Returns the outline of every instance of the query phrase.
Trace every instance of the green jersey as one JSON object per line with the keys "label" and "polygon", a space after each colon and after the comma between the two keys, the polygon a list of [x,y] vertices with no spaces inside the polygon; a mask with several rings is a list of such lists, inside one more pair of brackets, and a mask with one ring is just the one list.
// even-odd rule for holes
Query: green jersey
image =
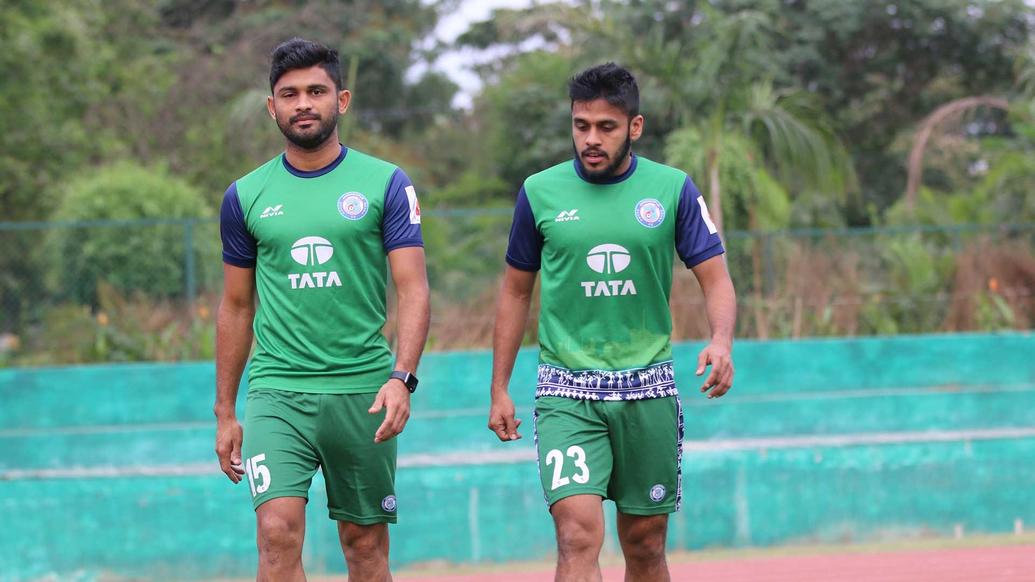
{"label": "green jersey", "polygon": [[634,155],[629,169],[623,174],[599,182],[588,179],[577,160],[560,164],[527,178],[518,196],[506,262],[518,269],[541,272],[541,309],[539,319],[540,363],[537,396],[559,396],[588,399],[619,400],[661,397],[676,393],[671,357],[671,316],[669,305],[673,264],[676,252],[688,268],[724,252],[723,247],[703,199],[686,173]]}
{"label": "green jersey", "polygon": [[249,387],[316,393],[360,393],[377,391],[387,379],[393,364],[390,350],[382,332],[386,317],[387,253],[398,248],[423,245],[420,228],[420,213],[414,189],[406,175],[394,165],[343,146],[339,157],[327,167],[310,173],[293,168],[282,154],[232,184],[224,196],[221,212],[221,230],[224,262],[243,268],[254,268],[259,305],[254,322],[256,348],[249,367]]}

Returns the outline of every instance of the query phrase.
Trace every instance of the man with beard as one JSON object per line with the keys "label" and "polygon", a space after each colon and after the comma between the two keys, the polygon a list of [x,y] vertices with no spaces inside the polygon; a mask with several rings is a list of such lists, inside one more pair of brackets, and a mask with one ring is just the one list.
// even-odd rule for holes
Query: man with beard
{"label": "man with beard", "polygon": [[556,580],[566,582],[601,581],[598,559],[604,532],[602,499],[613,499],[618,509],[617,530],[626,563],[626,581],[669,581],[665,552],[668,514],[679,509],[681,494],[682,415],[672,362],[670,297],[674,249],[702,286],[712,337],[696,361],[697,376],[712,367],[700,390],[710,398],[721,397],[733,384],[731,352],[736,309],[734,290],[725,265],[723,244],[696,188],[686,173],[632,154],[632,143],[640,138],[644,124],[636,82],[630,72],[610,63],[578,73],[569,83],[575,158],[527,178],[518,195],[506,258],[507,265],[496,315],[489,427],[503,442],[521,439],[508,384],[524,331],[537,271],[542,271],[539,324],[540,354],[534,420],[541,482],[555,525],[558,549]]}
{"label": "man with beard", "polygon": [[[412,183],[401,169],[338,143],[337,117],[346,112],[352,94],[342,87],[337,53],[316,43],[295,38],[278,46],[272,55],[268,109],[286,139],[286,151],[235,182],[226,191],[220,212],[225,285],[217,322],[216,450],[223,471],[234,484],[246,478],[257,516],[258,581],[304,581],[301,557],[308,490],[318,466],[324,473],[330,518],[336,522],[351,581],[390,581],[387,524],[397,522],[394,485],[398,436],[409,417],[410,395],[418,385],[415,373],[429,325],[429,298],[418,203]],[[397,350],[395,360],[381,331],[386,319],[386,256],[398,297]],[[256,348],[250,363],[244,431],[234,415],[238,387],[254,336]]]}

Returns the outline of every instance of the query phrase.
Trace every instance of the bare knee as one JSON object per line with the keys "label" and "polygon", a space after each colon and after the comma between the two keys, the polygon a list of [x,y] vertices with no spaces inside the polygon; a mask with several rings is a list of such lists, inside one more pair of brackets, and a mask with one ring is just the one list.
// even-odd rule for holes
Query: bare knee
{"label": "bare knee", "polygon": [[636,517],[622,515],[619,519],[619,536],[623,552],[627,561],[645,563],[663,562],[665,558],[665,550],[667,531],[667,516]]}
{"label": "bare knee", "polygon": [[366,525],[360,525],[343,522],[339,522],[339,536],[346,559],[350,564],[358,563],[381,562],[387,560],[389,540],[388,529],[385,524]]}
{"label": "bare knee", "polygon": [[258,517],[257,529],[258,545],[260,556],[278,560],[300,556],[304,537],[304,522],[294,517],[271,511],[260,513]]}
{"label": "bare knee", "polygon": [[598,555],[603,544],[603,523],[602,516],[587,512],[555,512],[554,516],[558,548],[559,553],[563,555]]}

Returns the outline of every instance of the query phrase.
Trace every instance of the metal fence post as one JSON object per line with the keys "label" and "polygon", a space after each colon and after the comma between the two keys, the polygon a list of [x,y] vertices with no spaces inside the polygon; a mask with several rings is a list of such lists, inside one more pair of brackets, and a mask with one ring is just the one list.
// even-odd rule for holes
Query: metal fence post
{"label": "metal fence post", "polygon": [[193,245],[193,240],[194,220],[188,219],[183,223],[184,227],[184,263],[185,285],[185,297],[190,308],[191,317],[193,320],[193,307],[195,299],[196,288],[195,267],[195,259]]}

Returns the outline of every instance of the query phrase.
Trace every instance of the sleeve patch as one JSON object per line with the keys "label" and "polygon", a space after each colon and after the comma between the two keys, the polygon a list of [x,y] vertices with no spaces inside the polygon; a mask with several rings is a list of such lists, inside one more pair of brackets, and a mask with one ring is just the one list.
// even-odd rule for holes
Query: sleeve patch
{"label": "sleeve patch", "polygon": [[414,186],[410,185],[405,187],[405,192],[407,196],[409,207],[409,218],[410,224],[421,224],[421,211],[418,199],[417,198]]}

